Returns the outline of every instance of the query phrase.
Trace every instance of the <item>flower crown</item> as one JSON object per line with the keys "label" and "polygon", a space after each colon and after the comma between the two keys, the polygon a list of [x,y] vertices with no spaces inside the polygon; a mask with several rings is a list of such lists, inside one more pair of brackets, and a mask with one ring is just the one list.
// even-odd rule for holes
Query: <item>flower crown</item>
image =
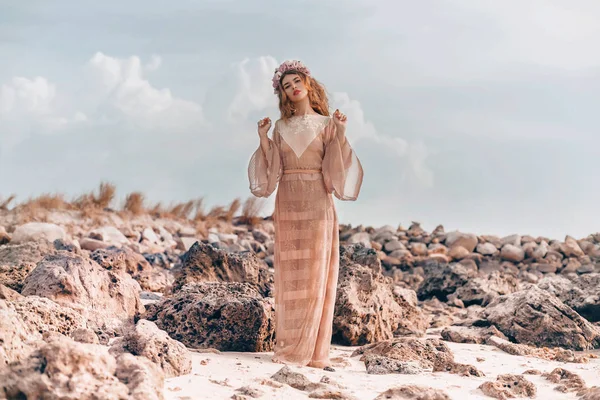
{"label": "flower crown", "polygon": [[303,73],[308,76],[311,75],[310,71],[301,61],[297,60],[285,60],[279,67],[275,69],[275,73],[272,79],[272,84],[274,89],[274,93],[277,94],[280,88],[280,80],[283,74],[284,73],[291,70],[295,70]]}

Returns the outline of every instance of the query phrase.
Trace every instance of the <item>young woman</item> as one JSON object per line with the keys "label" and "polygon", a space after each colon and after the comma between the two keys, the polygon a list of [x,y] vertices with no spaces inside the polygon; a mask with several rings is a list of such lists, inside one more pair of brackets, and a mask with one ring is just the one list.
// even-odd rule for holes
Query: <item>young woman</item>
{"label": "young woman", "polygon": [[272,124],[268,117],[258,122],[260,145],[252,155],[248,169],[251,192],[258,197],[269,197],[278,186],[273,217],[275,230],[274,262],[275,280],[276,342],[273,361],[331,369],[329,355],[339,267],[339,236],[337,216],[332,194],[341,200],[352,201],[357,199],[363,181],[363,168],[345,136],[347,117],[338,110],[330,117],[327,97],[323,86],[312,77],[308,68],[299,61],[286,61],[276,69],[273,79],[274,92],[279,98],[280,119],[276,121],[271,139],[267,135]]}

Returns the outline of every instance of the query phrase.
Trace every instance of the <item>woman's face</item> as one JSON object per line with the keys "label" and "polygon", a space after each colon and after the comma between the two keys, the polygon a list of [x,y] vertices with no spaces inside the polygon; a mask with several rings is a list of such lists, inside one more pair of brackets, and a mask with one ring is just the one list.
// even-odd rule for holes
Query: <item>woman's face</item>
{"label": "woman's face", "polygon": [[296,74],[289,74],[284,77],[282,81],[282,87],[288,98],[293,102],[297,102],[303,99],[308,95],[308,91],[302,80],[300,76]]}

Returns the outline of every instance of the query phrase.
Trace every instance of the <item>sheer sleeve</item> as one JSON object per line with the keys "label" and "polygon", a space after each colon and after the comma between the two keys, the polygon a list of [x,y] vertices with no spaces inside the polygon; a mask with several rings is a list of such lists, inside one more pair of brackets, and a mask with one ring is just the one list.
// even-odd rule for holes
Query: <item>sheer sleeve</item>
{"label": "sheer sleeve", "polygon": [[248,175],[251,193],[258,197],[269,197],[275,189],[279,180],[281,173],[281,161],[278,146],[279,141],[278,136],[279,136],[276,123],[273,133],[273,139],[269,139],[269,149],[266,155],[260,145],[252,155],[248,167]]}
{"label": "sheer sleeve", "polygon": [[323,174],[326,188],[329,192],[334,194],[338,199],[348,201],[353,201],[357,199],[362,185],[363,177],[363,170],[360,161],[345,136],[341,144],[337,134],[335,124],[332,119],[326,127],[324,132],[325,152],[323,162]]}

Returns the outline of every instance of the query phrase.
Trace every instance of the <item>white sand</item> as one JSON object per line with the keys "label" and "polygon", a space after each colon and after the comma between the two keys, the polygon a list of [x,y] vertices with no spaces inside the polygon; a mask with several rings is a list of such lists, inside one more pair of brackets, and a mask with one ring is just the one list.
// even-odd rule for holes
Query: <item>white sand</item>
{"label": "white sand", "polygon": [[[593,359],[587,364],[552,362],[530,357],[512,356],[494,347],[485,345],[447,343],[454,353],[456,362],[474,365],[484,373],[485,377],[464,377],[443,372],[430,373],[428,372],[417,375],[370,375],[366,373],[364,365],[357,357],[349,359],[354,347],[332,346],[332,357],[340,356],[349,360],[351,366],[337,367],[335,373],[306,367],[291,367],[292,371],[300,372],[314,382],[318,382],[324,375],[328,376],[335,382],[345,387],[344,391],[361,400],[369,400],[388,389],[401,384],[415,384],[424,385],[445,390],[452,399],[491,399],[476,388],[483,382],[496,379],[497,375],[508,373],[519,374],[529,369],[536,369],[547,373],[558,366],[578,374],[585,380],[588,386],[600,385],[600,359]],[[277,389],[260,383],[261,379],[269,378],[283,366],[270,361],[271,353],[247,353],[225,352],[220,354],[203,354],[193,353],[193,370],[191,374],[175,378],[168,379],[165,385],[165,399],[229,399],[235,393],[235,389],[245,386],[258,388],[265,393],[259,399],[307,399],[309,394],[286,386]],[[538,390],[537,399],[576,399],[575,394],[564,394],[554,390],[556,385],[539,376],[526,375],[526,378],[535,384]],[[225,386],[210,381],[227,381],[230,386]],[[477,362],[476,357],[483,357],[485,361]],[[201,364],[201,360],[207,360],[206,366]]]}

